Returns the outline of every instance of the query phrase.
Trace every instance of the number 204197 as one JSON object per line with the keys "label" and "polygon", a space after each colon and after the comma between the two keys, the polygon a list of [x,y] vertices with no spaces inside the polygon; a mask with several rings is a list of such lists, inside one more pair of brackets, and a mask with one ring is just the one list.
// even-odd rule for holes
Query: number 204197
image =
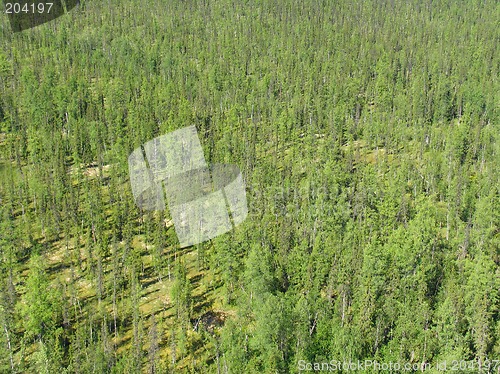
{"label": "number 204197", "polygon": [[17,3],[5,3],[5,14],[26,14],[30,13],[35,14],[49,14],[54,3],[23,4]]}

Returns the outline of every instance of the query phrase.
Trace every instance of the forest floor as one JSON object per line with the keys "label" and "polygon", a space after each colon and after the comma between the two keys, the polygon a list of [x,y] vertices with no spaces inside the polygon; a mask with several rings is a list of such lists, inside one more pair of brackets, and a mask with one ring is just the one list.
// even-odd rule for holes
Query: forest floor
{"label": "forest floor", "polygon": [[[143,350],[147,352],[149,346],[147,335],[152,326],[152,315],[155,318],[160,349],[159,354],[162,360],[168,360],[171,356],[169,329],[176,323],[174,306],[170,298],[173,281],[174,263],[176,257],[185,264],[191,288],[192,305],[191,328],[187,333],[191,345],[196,345],[194,333],[201,321],[205,329],[210,332],[222,326],[227,318],[235,315],[234,311],[223,307],[223,297],[220,291],[220,282],[212,271],[208,271],[207,265],[201,265],[197,250],[193,247],[182,250],[167,248],[165,256],[170,256],[170,268],[166,277],[160,278],[154,268],[154,259],[151,253],[152,245],[146,243],[144,235],[138,234],[133,237],[132,247],[140,252],[141,269],[138,277],[140,289],[139,300],[139,310],[144,318],[141,327],[144,341]],[[66,240],[61,232],[56,240],[49,240],[42,231],[41,235],[32,239],[42,244],[46,243],[50,249],[46,253],[46,265],[51,283],[61,285],[71,302],[71,308],[80,309],[80,321],[68,321],[75,324],[87,322],[98,308],[105,308],[110,316],[116,315],[113,309],[125,310],[131,306],[125,304],[128,295],[118,295],[115,307],[111,300],[109,286],[104,286],[108,296],[98,297],[98,286],[87,273],[89,262],[85,239],[80,237],[78,246],[75,239]],[[111,344],[115,347],[114,351],[117,357],[131,349],[134,333],[131,322],[121,320],[121,325],[111,339]],[[103,285],[113,285],[112,275],[113,258],[111,252],[103,261]],[[99,168],[95,164],[85,166],[82,174],[87,178],[93,179],[99,176]],[[19,284],[25,284],[29,273],[28,264],[26,260],[20,274]],[[190,356],[178,358],[177,366],[182,367],[190,365]],[[200,343],[196,355],[205,354],[195,358],[198,360],[209,360]],[[37,351],[37,344],[31,344],[24,353],[29,355]],[[105,164],[102,168],[104,178],[111,166]],[[172,222],[166,218],[165,223],[167,229],[173,226]],[[121,242],[117,244],[121,253],[125,243]],[[143,358],[147,361],[147,353]],[[22,219],[21,213],[17,219]],[[102,188],[105,195],[106,188]],[[13,171],[16,166],[12,164]],[[69,289],[71,284],[74,289]]]}

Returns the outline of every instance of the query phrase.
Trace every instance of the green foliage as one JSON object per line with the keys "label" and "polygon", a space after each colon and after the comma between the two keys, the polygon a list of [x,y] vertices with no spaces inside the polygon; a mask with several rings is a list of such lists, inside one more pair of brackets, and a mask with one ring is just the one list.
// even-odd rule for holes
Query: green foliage
{"label": "green foliage", "polygon": [[[485,361],[500,357],[499,289],[500,239],[500,171],[498,28],[498,1],[331,1],[151,1],[145,6],[131,0],[112,2],[84,1],[70,13],[46,25],[14,34],[9,31],[7,16],[0,18],[0,372],[136,373],[141,372],[298,373],[298,361],[363,360],[394,361],[418,364],[457,360]],[[230,233],[196,247],[180,250],[169,212],[144,212],[135,207],[129,181],[127,158],[130,152],[155,136],[195,124],[208,162],[238,164],[244,175],[250,212],[246,221]]]}
{"label": "green foliage", "polygon": [[61,313],[61,296],[59,290],[50,285],[43,256],[34,253],[29,260],[29,275],[26,280],[26,290],[20,302],[20,312],[24,319],[23,325],[26,330],[26,338],[32,338],[43,339],[44,336],[50,336],[61,323],[62,318]]}

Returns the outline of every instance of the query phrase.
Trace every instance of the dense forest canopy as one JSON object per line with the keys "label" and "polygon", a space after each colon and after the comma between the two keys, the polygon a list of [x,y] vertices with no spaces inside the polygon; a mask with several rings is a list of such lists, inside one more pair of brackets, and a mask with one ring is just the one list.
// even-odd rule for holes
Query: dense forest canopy
{"label": "dense forest canopy", "polygon": [[[142,1],[121,0],[106,2],[86,0],[70,12],[52,22],[14,34],[5,15],[0,16],[0,372],[79,373],[294,373],[305,370],[303,363],[368,360],[411,365],[433,373],[438,363],[465,362],[459,372],[498,372],[500,353],[500,227],[499,36],[500,2],[493,0],[368,0]],[[133,203],[127,161],[129,153],[154,137],[195,124],[208,162],[238,164],[246,181],[249,217],[232,232],[181,250],[168,211],[144,212]]]}

